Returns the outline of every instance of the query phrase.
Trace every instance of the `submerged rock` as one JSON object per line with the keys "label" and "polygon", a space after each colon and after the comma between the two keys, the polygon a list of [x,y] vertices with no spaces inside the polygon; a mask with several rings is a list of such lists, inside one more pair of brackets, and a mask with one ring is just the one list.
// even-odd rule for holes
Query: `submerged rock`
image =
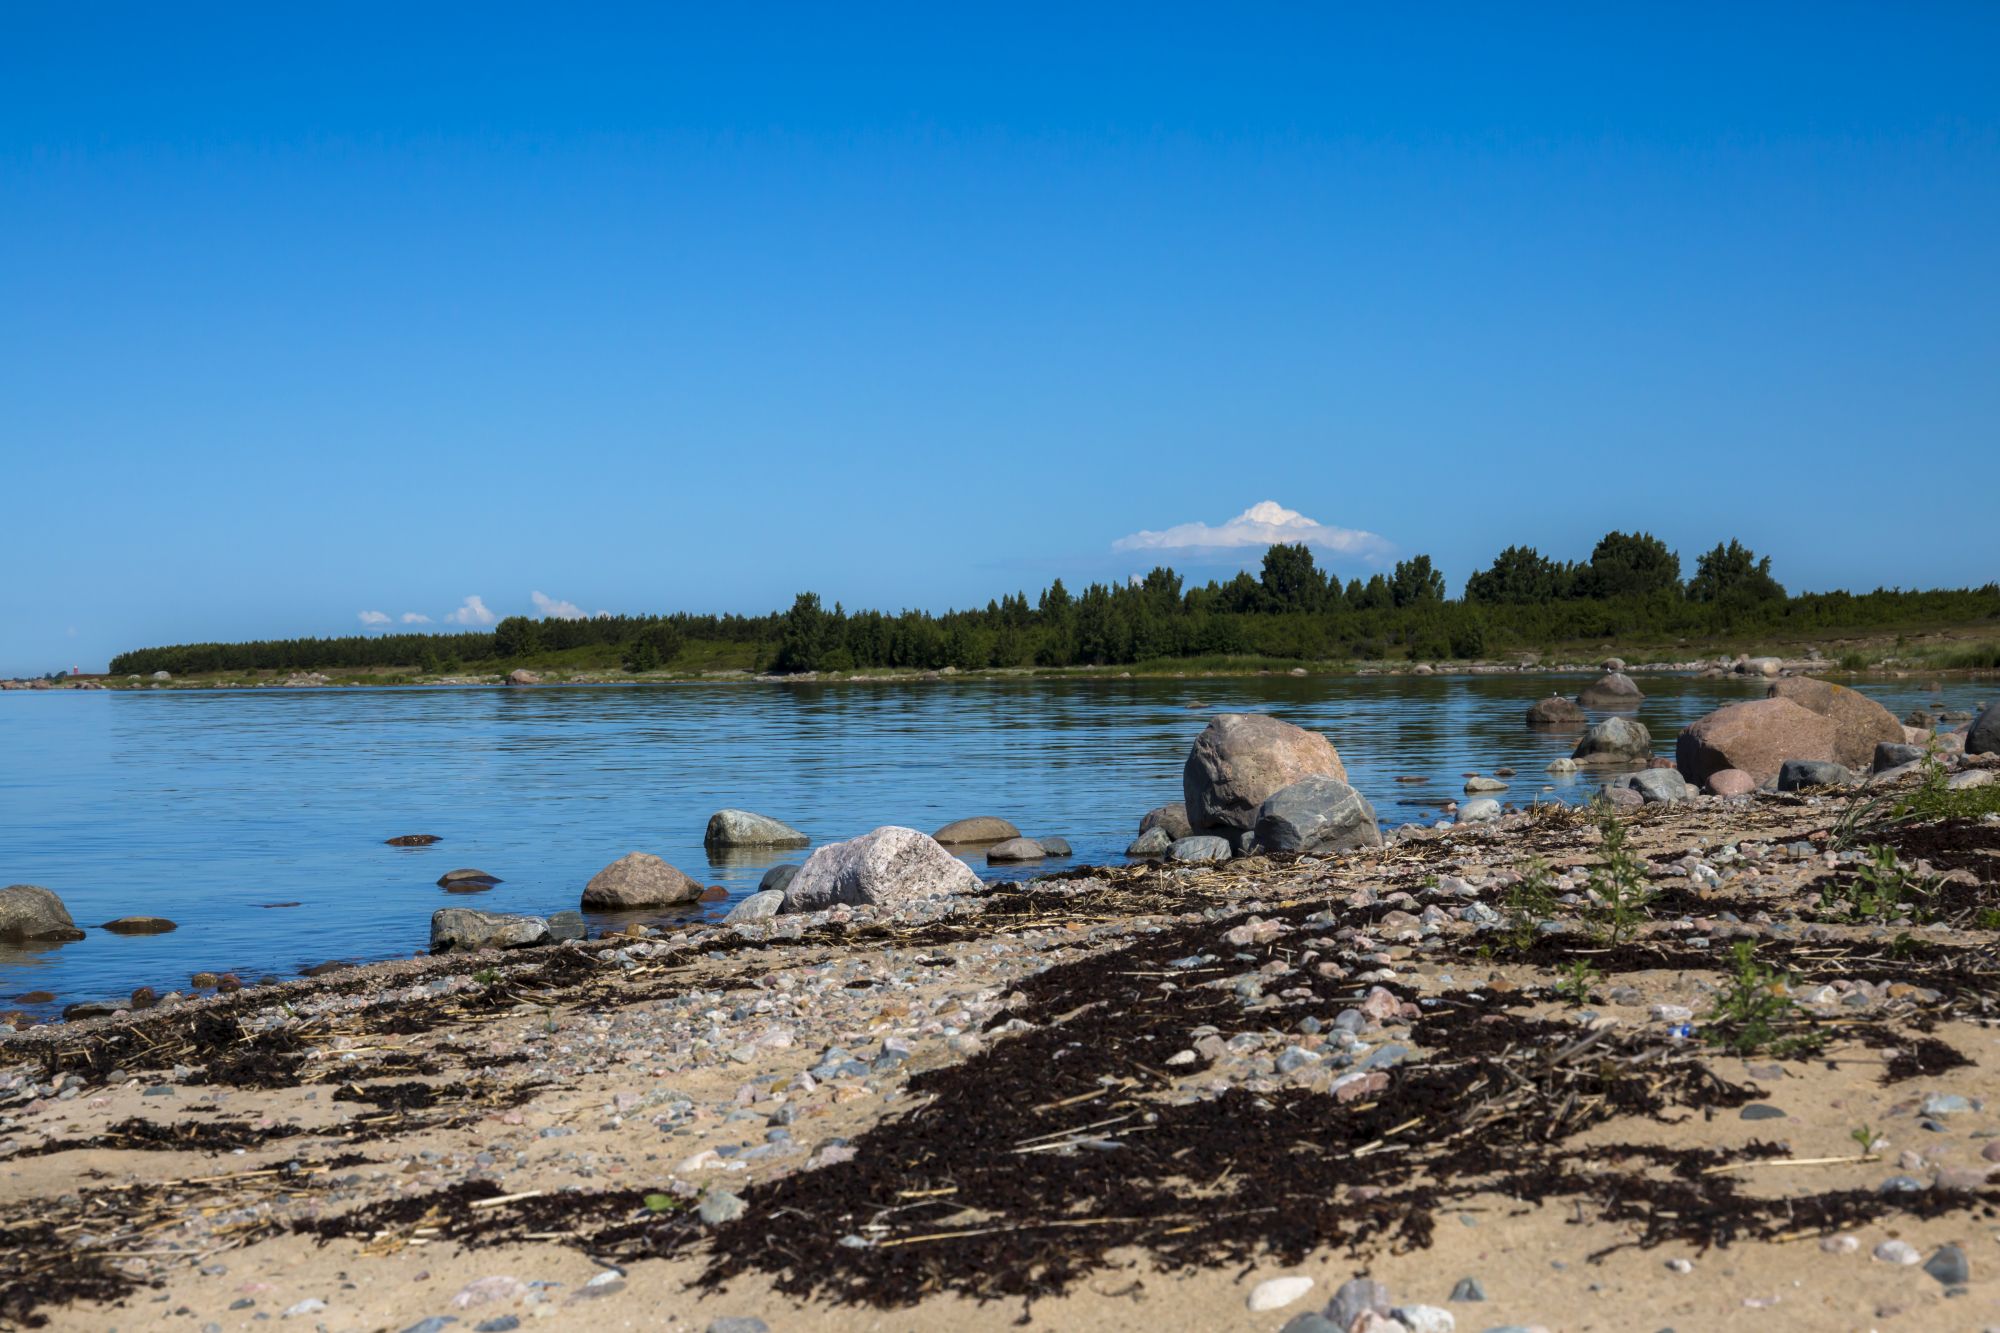
{"label": "submerged rock", "polygon": [[751,846],[802,847],[811,844],[808,835],[777,820],[757,813],[736,809],[724,809],[713,814],[707,824],[704,836],[704,845],[712,847]]}
{"label": "submerged rock", "polygon": [[624,909],[675,905],[699,900],[705,887],[657,856],[641,852],[632,852],[605,867],[590,880],[583,891],[581,904],[584,909]]}
{"label": "submerged rock", "polygon": [[1613,717],[1590,726],[1572,753],[1572,759],[1582,763],[1614,763],[1642,761],[1650,757],[1652,745],[1649,729],[1634,720],[1622,717]]}
{"label": "submerged rock", "polygon": [[462,868],[447,872],[436,881],[438,886],[448,888],[455,884],[468,883],[481,883],[489,886],[501,882],[498,877],[474,868]]}
{"label": "submerged rock", "polygon": [[433,845],[442,839],[437,835],[421,834],[412,834],[393,837],[385,840],[385,845],[400,847],[413,847]]}
{"label": "submerged rock", "polygon": [[18,883],[0,890],[0,940],[25,941],[33,940],[70,941],[84,939],[84,932],[77,927],[60,897],[46,887]]}
{"label": "submerged rock", "polygon": [[1043,859],[1047,854],[1040,842],[1024,837],[1014,837],[993,845],[986,851],[988,862],[1008,863]]}
{"label": "submerged rock", "polygon": [[809,857],[785,891],[787,912],[812,912],[839,904],[888,906],[978,891],[978,876],[937,841],[914,829],[886,825],[858,838],[822,846]]}
{"label": "submerged rock", "polygon": [[1637,708],[1645,697],[1631,678],[1621,672],[1613,671],[1586,685],[1579,693],[1578,702],[1586,708],[1609,709]]}
{"label": "submerged rock", "polygon": [[941,845],[955,845],[1000,842],[1021,837],[1021,831],[1010,821],[995,816],[977,816],[954,821],[941,828],[931,838]]}
{"label": "submerged rock", "polygon": [[1264,714],[1231,713],[1217,716],[1196,739],[1184,764],[1183,781],[1187,817],[1196,830],[1250,830],[1264,801],[1283,788],[1308,777],[1323,776],[1345,782],[1346,771],[1332,743],[1324,736]]}
{"label": "submerged rock", "polygon": [[116,934],[137,935],[146,935],[167,933],[177,929],[177,923],[165,918],[153,916],[127,916],[104,923],[100,929]]}

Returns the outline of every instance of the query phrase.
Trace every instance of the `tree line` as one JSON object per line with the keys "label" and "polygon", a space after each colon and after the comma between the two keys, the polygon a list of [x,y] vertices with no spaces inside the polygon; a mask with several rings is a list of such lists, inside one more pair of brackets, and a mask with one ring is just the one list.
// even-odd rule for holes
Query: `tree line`
{"label": "tree line", "polygon": [[1306,545],[1272,545],[1258,570],[1193,587],[1165,566],[1124,584],[1093,583],[1074,594],[1058,578],[1032,601],[1021,591],[972,609],[939,614],[827,608],[816,593],[800,593],[789,610],[760,617],[699,615],[611,616],[571,620],[508,617],[488,632],[370,635],[149,648],[121,654],[110,664],[113,673],[410,668],[429,673],[518,662],[578,648],[604,648],[633,673],[669,667],[692,641],[741,645],[760,667],[786,674],[871,668],[922,669],[1133,664],[1166,659],[1252,655],[1286,659],[1468,659],[1502,651],[1629,635],[1694,639],[1767,633],[1791,635],[2000,620],[2000,584],[1971,589],[1789,595],[1771,573],[1771,561],[1732,539],[1699,556],[1692,576],[1683,579],[1680,557],[1652,534],[1611,532],[1580,563],[1550,560],[1531,547],[1511,546],[1471,577],[1456,600],[1428,555],[1416,555],[1362,581],[1324,572]]}

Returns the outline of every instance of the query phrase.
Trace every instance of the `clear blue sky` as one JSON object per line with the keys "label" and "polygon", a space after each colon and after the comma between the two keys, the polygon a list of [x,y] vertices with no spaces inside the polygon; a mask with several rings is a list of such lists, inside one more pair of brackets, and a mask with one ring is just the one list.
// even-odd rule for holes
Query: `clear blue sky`
{"label": "clear blue sky", "polygon": [[1650,528],[1692,556],[1731,534],[1770,554],[1788,587],[1980,583],[2000,575],[1992,502],[2000,412],[2000,7],[830,6],[534,7],[9,4],[0,26],[0,673],[102,664],[117,648],[196,639],[357,632],[362,611],[442,617],[474,594],[496,614],[532,611],[531,593],[588,610],[768,610],[807,586],[852,605],[948,607],[1064,578],[1119,578],[1163,558],[1205,578],[1256,550],[1114,550],[1131,533],[1227,521],[1262,500],[1381,540],[1325,554],[1343,572],[1427,550],[1453,585],[1514,540],[1575,559],[1607,528]]}

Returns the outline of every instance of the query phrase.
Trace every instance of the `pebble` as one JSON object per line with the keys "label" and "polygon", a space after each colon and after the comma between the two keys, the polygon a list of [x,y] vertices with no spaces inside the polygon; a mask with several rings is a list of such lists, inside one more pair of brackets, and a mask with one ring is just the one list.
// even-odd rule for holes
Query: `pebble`
{"label": "pebble", "polygon": [[317,1298],[307,1298],[296,1303],[283,1311],[281,1317],[288,1318],[313,1314],[325,1311],[328,1307],[326,1302]]}
{"label": "pebble", "polygon": [[1459,1280],[1452,1289],[1449,1299],[1455,1302],[1466,1302],[1483,1301],[1487,1299],[1483,1284],[1475,1277],[1468,1276]]}
{"label": "pebble", "polygon": [[1456,1326],[1456,1317],[1444,1308],[1422,1305],[1398,1306],[1393,1312],[1394,1319],[1413,1333],[1454,1333]]}
{"label": "pebble", "polygon": [[1901,1240],[1887,1240],[1876,1246],[1873,1252],[1873,1258],[1882,1262],[1908,1266],[1912,1266],[1922,1262],[1922,1256],[1913,1246]]}
{"label": "pebble", "polygon": [[517,1315],[505,1314],[482,1321],[474,1326],[474,1333],[512,1333],[520,1327],[521,1322]]}
{"label": "pebble", "polygon": [[1692,1262],[1684,1258],[1671,1258],[1664,1263],[1667,1269],[1678,1274],[1689,1274],[1695,1269]]}
{"label": "pebble", "polygon": [[1285,1276],[1266,1280],[1258,1284],[1250,1293],[1247,1304],[1251,1312],[1265,1312],[1280,1309],[1301,1299],[1314,1285],[1314,1279],[1308,1276]]}
{"label": "pebble", "polygon": [[454,1316],[430,1316],[404,1329],[401,1333],[441,1333],[449,1326],[459,1322]]}
{"label": "pebble", "polygon": [[1787,1113],[1780,1108],[1767,1103],[1752,1103],[1743,1107],[1738,1115],[1740,1119],[1748,1121],[1772,1120],[1786,1117]]}
{"label": "pebble", "polygon": [[1923,1266],[1925,1272],[1947,1287],[1962,1286],[1970,1281],[1970,1268],[1968,1258],[1958,1245],[1947,1244],[1940,1247],[1936,1252]]}
{"label": "pebble", "polygon": [[743,1216],[747,1206],[742,1198],[726,1190],[716,1190],[707,1195],[698,1208],[699,1215],[704,1223],[713,1226],[737,1220]]}
{"label": "pebble", "polygon": [[768,1326],[762,1319],[752,1316],[723,1316],[710,1321],[706,1328],[706,1333],[768,1333]]}
{"label": "pebble", "polygon": [[1822,1251],[1832,1254],[1845,1254],[1857,1252],[1861,1245],[1859,1239],[1849,1234],[1823,1237],[1819,1243]]}

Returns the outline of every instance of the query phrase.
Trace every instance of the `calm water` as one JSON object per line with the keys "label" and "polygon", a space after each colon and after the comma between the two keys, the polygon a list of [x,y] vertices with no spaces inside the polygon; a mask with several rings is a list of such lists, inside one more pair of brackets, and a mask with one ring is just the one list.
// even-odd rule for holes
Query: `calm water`
{"label": "calm water", "polygon": [[[1387,825],[1435,816],[1436,803],[1459,795],[1465,770],[1519,769],[1509,799],[1585,797],[1589,782],[1551,783],[1542,768],[1574,743],[1523,726],[1522,709],[1537,695],[1580,688],[1580,677],[1272,678],[1201,682],[1024,680],[886,684],[189,692],[16,692],[0,694],[0,881],[54,888],[85,928],[128,913],[170,916],[181,929],[158,937],[118,937],[94,929],[77,944],[0,948],[0,1001],[34,989],[54,992],[59,1003],[183,985],[196,969],[285,976],[326,959],[374,960],[423,950],[431,911],[444,904],[540,913],[575,907],[586,879],[619,854],[647,850],[737,897],[753,890],[765,868],[803,852],[709,859],[700,842],[709,813],[729,805],[768,813],[828,842],[893,822],[926,830],[981,812],[1009,816],[1027,832],[1067,835],[1080,862],[1118,860],[1147,808],[1179,798],[1181,761],[1210,710],[1264,710],[1327,733]],[[1680,725],[1721,703],[1762,694],[1761,683],[1647,678],[1640,717],[1666,754]],[[504,880],[485,895],[447,896],[434,882],[446,870],[470,865]],[[1899,714],[1939,698],[1915,680],[1865,688]],[[408,832],[442,835],[432,848],[390,849],[382,840]],[[1964,708],[1992,686],[1954,683],[1943,702]]]}

